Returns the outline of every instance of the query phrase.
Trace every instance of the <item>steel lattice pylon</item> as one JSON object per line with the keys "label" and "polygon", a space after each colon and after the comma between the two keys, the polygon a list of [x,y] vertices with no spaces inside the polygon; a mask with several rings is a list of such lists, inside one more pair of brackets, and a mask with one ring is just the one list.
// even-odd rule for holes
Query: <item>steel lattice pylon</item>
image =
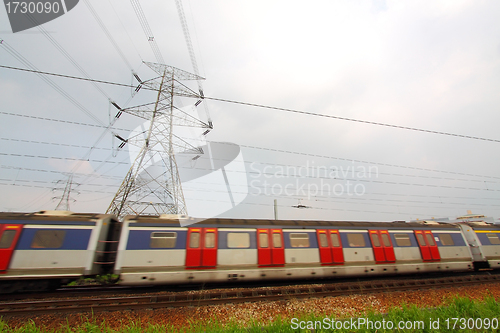
{"label": "steel lattice pylon", "polygon": [[65,186],[64,191],[61,197],[55,197],[53,198],[56,199],[61,199],[55,209],[56,210],[61,210],[70,211],[70,201],[76,202],[75,201],[77,200],[71,199],[71,192],[73,184],[73,175],[70,175]]}
{"label": "steel lattice pylon", "polygon": [[156,102],[120,110],[121,111],[148,120],[149,126],[142,139],[130,138],[126,142],[131,145],[141,146],[141,148],[106,212],[117,216],[134,215],[187,214],[187,208],[185,203],[174,151],[181,151],[186,153],[203,154],[201,148],[192,145],[182,138],[176,136],[173,130],[175,126],[184,126],[205,128],[209,129],[211,126],[174,106],[174,96],[202,97],[180,82],[180,80],[203,80],[200,76],[166,65],[146,62],[145,64],[161,76],[141,83],[148,88],[158,91]]}

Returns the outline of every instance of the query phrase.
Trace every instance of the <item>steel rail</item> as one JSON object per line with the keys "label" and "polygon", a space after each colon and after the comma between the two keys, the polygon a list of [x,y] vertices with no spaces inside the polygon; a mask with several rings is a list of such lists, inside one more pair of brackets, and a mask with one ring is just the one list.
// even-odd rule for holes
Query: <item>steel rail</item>
{"label": "steel rail", "polygon": [[267,301],[285,301],[294,299],[315,298],[361,294],[415,290],[452,287],[459,285],[471,285],[495,282],[500,282],[500,275],[469,275],[454,277],[442,277],[426,279],[400,280],[370,281],[330,284],[306,287],[302,286],[282,287],[275,287],[256,290],[240,290],[216,292],[185,292],[162,295],[124,297],[71,299],[44,301],[0,303],[0,317],[32,316],[41,314],[58,313],[74,313],[148,309],[171,308],[250,302]]}

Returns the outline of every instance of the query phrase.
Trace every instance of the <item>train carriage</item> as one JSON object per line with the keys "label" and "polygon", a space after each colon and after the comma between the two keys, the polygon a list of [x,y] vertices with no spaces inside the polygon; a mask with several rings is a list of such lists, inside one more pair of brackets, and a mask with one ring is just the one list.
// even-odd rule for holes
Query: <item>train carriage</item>
{"label": "train carriage", "polygon": [[496,269],[500,268],[500,225],[488,223],[483,221],[470,221],[468,222],[461,222],[457,224],[462,228],[463,233],[467,240],[472,254],[474,263],[476,268],[491,268]]}
{"label": "train carriage", "polygon": [[341,276],[361,276],[383,274],[404,274],[445,271],[468,271],[473,269],[471,252],[460,227],[455,224],[432,222],[342,222],[209,219],[197,223],[175,216],[148,217],[144,216],[130,216],[125,218],[114,272],[121,275],[121,284],[157,284],[201,282],[218,282],[232,280],[248,280],[322,278]]}
{"label": "train carriage", "polygon": [[62,211],[44,211],[36,213],[0,213],[0,292],[10,292],[22,290],[41,290],[49,288],[55,288],[61,284],[77,279],[82,276],[87,276],[112,272],[116,255],[117,238],[120,231],[120,225],[115,217],[111,215],[89,214],[78,214]]}
{"label": "train carriage", "polygon": [[483,268],[500,269],[500,226],[482,221],[462,221],[371,222],[220,219],[197,220],[178,215],[146,216],[127,216],[121,224],[113,215],[87,214],[53,211],[34,213],[0,213],[0,293],[22,290],[38,290],[53,287],[81,277],[111,273],[120,274],[120,283],[125,285],[176,284],[233,281],[305,279],[316,278],[355,277],[388,274],[410,274],[446,271],[463,272]]}

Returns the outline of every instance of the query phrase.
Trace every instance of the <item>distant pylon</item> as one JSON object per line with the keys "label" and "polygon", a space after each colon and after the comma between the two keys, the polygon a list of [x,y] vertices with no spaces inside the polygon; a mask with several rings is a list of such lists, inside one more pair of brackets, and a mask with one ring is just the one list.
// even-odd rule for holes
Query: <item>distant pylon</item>
{"label": "distant pylon", "polygon": [[174,106],[174,96],[201,97],[178,80],[199,80],[204,78],[197,75],[189,73],[171,66],[147,62],[145,64],[161,76],[151,80],[140,82],[145,86],[158,91],[157,97],[154,103],[118,110],[149,120],[149,127],[142,138],[136,136],[127,140],[119,137],[125,143],[141,147],[139,152],[106,212],[120,217],[131,215],[188,214],[175,157],[175,151],[186,153],[203,154],[201,148],[193,146],[184,139],[175,135],[174,126],[200,127],[208,129],[212,127],[191,115]]}
{"label": "distant pylon", "polygon": [[61,198],[58,204],[55,209],[55,210],[59,210],[70,211],[70,201],[71,201],[75,202],[76,200],[70,198],[72,186],[73,184],[73,175],[70,175],[67,182],[63,193],[61,197],[55,197],[52,199],[57,199]]}

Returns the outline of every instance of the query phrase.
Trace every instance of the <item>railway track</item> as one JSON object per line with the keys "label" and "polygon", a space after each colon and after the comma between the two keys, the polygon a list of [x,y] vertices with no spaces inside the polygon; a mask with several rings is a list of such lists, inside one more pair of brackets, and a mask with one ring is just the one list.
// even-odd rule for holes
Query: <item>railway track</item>
{"label": "railway track", "polygon": [[89,298],[67,299],[44,301],[34,301],[4,302],[0,304],[0,316],[6,317],[31,316],[54,313],[74,313],[115,311],[202,306],[208,305],[265,301],[281,301],[317,297],[327,297],[356,294],[361,294],[451,287],[459,285],[469,285],[500,282],[500,275],[466,275],[468,276],[445,277],[403,280],[399,279],[380,281],[366,281],[305,286],[274,287],[259,289],[185,292],[157,295],[97,298]]}

